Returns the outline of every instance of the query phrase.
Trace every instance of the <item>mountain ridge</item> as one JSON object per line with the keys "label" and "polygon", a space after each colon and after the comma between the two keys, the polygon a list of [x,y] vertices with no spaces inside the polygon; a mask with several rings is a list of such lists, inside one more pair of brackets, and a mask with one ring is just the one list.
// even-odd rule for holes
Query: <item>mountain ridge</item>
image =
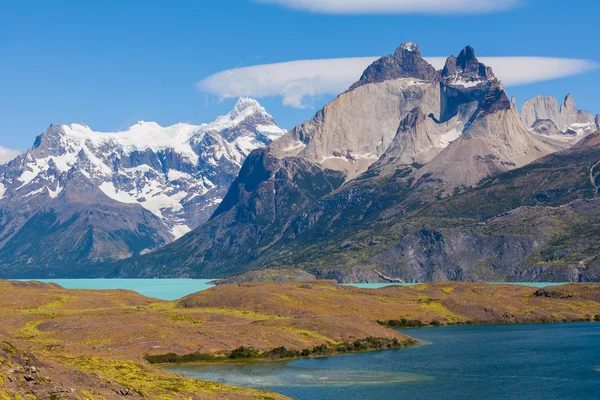
{"label": "mountain ridge", "polygon": [[[46,132],[37,137],[32,148],[0,168],[0,213],[0,273],[12,273],[19,269],[43,271],[53,263],[73,271],[77,265],[88,265],[139,255],[162,246],[178,238],[206,221],[217,207],[250,151],[270,143],[284,132],[256,100],[242,97],[229,114],[219,117],[213,123],[199,125],[181,124],[163,127],[153,122],[141,121],[124,131],[106,133],[94,131],[84,124],[51,125]],[[52,236],[53,229],[62,234],[64,241]],[[22,228],[29,232],[29,239],[18,234]],[[41,228],[36,231],[30,226],[35,223]]]}
{"label": "mountain ridge", "polygon": [[[491,69],[478,61],[472,48],[467,46],[457,57],[449,57],[443,70],[433,74],[419,75],[424,69],[417,46],[403,43],[394,54],[373,63],[357,83],[318,112],[313,119],[297,126],[277,141],[249,157],[242,169],[252,173],[238,176],[222,205],[209,222],[175,243],[143,257],[118,263],[110,276],[151,276],[156,271],[192,277],[223,277],[265,268],[302,269],[318,277],[349,281],[379,281],[383,279],[408,279],[397,270],[387,266],[384,258],[377,259],[394,240],[412,232],[410,216],[429,205],[471,190],[498,176],[525,167],[535,160],[566,148],[572,144],[529,131]],[[468,273],[427,272],[429,268],[437,268],[431,259],[419,265],[421,279],[472,279]],[[356,154],[372,154],[372,158],[358,158]],[[450,225],[462,226],[459,218]]]}

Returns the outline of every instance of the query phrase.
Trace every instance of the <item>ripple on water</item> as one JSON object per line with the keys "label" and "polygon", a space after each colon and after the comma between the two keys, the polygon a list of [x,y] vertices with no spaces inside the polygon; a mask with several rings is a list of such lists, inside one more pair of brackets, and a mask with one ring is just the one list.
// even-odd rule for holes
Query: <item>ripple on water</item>
{"label": "ripple on water", "polygon": [[213,381],[224,384],[255,388],[259,389],[264,388],[291,387],[371,386],[394,385],[432,380],[431,376],[398,372],[323,369],[296,367],[290,364],[282,367],[281,363],[274,364],[239,366],[211,366],[209,371],[203,371],[197,367],[190,367],[170,368],[169,371],[199,379]]}

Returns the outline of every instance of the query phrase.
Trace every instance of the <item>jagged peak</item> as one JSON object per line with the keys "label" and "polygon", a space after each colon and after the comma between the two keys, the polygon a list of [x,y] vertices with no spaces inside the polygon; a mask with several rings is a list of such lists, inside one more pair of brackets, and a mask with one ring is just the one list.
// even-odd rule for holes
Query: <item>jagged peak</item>
{"label": "jagged peak", "polygon": [[478,64],[478,61],[475,54],[475,49],[472,47],[468,45],[462,50],[457,58],[457,65],[461,67],[462,69],[466,69],[469,65],[470,63],[477,62]]}
{"label": "jagged peak", "polygon": [[477,59],[475,50],[472,46],[467,46],[460,52],[458,57],[451,56],[447,59],[441,75],[444,82],[454,86],[461,86],[467,88],[479,85],[479,84],[497,80],[491,68],[486,66]]}
{"label": "jagged peak", "polygon": [[563,108],[564,107],[568,109],[575,110],[577,109],[573,95],[570,93],[568,93],[564,100],[563,104]]}
{"label": "jagged peak", "polygon": [[410,42],[405,42],[396,49],[395,53],[381,58],[372,63],[363,73],[359,81],[352,85],[350,91],[364,85],[383,82],[389,80],[394,80],[404,78],[414,78],[426,81],[439,81],[439,74],[435,68],[422,57],[420,49],[417,44]]}
{"label": "jagged peak", "polygon": [[240,97],[236,103],[232,111],[232,115],[238,115],[243,114],[246,110],[251,110],[256,113],[266,113],[266,111],[259,102],[255,99],[248,97]]}
{"label": "jagged peak", "polygon": [[398,54],[402,54],[406,52],[411,53],[415,53],[420,54],[420,49],[418,44],[411,42],[404,42],[397,48],[396,52],[397,56]]}

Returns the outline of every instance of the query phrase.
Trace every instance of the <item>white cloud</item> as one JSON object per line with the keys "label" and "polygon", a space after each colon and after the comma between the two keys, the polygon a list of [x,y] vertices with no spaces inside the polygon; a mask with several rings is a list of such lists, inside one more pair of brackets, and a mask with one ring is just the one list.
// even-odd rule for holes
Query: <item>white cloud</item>
{"label": "white cloud", "polygon": [[365,68],[378,57],[367,57],[365,58],[350,58],[315,60],[305,60],[255,66],[228,70],[214,74],[198,83],[198,87],[200,91],[218,96],[223,99],[242,97],[247,96],[256,97],[281,96],[285,105],[301,108],[305,105],[306,98],[316,97],[325,94],[337,94],[347,89],[362,73]]}
{"label": "white cloud", "polygon": [[298,10],[302,10],[316,13],[335,14],[403,14],[414,13],[437,14],[474,14],[500,11],[517,6],[524,0],[253,0],[259,3],[273,4]]}
{"label": "white cloud", "polygon": [[7,163],[17,157],[21,152],[17,150],[10,149],[0,146],[0,165],[6,164]]}
{"label": "white cloud", "polygon": [[[309,106],[312,99],[325,95],[335,95],[343,92],[359,79],[365,68],[380,57],[362,57],[358,58],[324,59],[318,60],[305,60],[238,68],[220,72],[208,77],[197,84],[198,90],[225,99],[248,96],[258,98],[275,96],[283,98],[283,104],[297,108],[305,108]],[[523,85],[581,74],[599,67],[594,63],[588,60],[539,57],[479,57],[480,61],[492,67],[495,73],[505,86]],[[443,68],[446,58],[442,57],[425,58],[437,69]]]}

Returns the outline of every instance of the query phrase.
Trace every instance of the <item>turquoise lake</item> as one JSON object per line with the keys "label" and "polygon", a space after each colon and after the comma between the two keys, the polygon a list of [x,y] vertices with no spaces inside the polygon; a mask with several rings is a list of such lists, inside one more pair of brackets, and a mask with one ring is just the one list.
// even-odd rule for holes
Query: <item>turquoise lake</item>
{"label": "turquoise lake", "polygon": [[[175,279],[40,279],[36,281],[51,283],[55,283],[67,289],[92,289],[96,290],[115,289],[123,289],[135,291],[145,296],[167,300],[175,300],[196,292],[208,289],[214,287],[208,283],[213,280]],[[416,283],[404,284],[374,283],[372,284],[350,284],[355,287],[374,289],[390,286],[407,286],[416,285]],[[561,285],[564,283],[514,283],[528,286],[539,287]]]}
{"label": "turquoise lake", "polygon": [[576,399],[600,399],[600,323],[578,323],[574,324],[561,324],[466,326],[415,329],[402,331],[427,343],[415,348],[264,364],[178,367],[169,370],[190,377],[238,386],[272,390],[299,400],[330,399],[334,400],[395,399],[461,399],[534,399],[555,400]]}
{"label": "turquoise lake", "polygon": [[170,279],[40,279],[36,281],[51,283],[55,283],[67,289],[91,289],[95,290],[118,289],[123,289],[135,291],[145,296],[155,298],[166,300],[173,300],[178,299],[190,294],[205,290],[214,286],[207,283],[212,280],[171,279]]}

